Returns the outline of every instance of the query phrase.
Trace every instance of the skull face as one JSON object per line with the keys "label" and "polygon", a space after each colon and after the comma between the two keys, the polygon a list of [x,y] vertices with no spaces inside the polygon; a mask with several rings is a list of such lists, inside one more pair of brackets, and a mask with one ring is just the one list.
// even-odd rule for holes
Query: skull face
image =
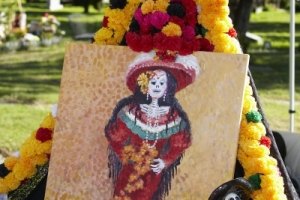
{"label": "skull face", "polygon": [[166,71],[160,70],[156,70],[152,72],[155,74],[153,78],[149,81],[148,88],[148,92],[152,99],[156,99],[160,98],[165,94],[167,87],[167,76],[165,72]]}
{"label": "skull face", "polygon": [[225,198],[223,199],[226,200],[240,200],[240,198],[237,194],[232,192],[232,193],[227,194]]}

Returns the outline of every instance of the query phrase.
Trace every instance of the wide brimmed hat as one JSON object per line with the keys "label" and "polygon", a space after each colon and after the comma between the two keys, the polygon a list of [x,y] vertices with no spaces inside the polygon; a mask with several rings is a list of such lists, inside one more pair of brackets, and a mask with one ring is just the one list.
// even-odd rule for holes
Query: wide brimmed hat
{"label": "wide brimmed hat", "polygon": [[132,64],[129,65],[128,71],[126,77],[126,83],[129,89],[134,92],[137,85],[137,79],[140,74],[146,71],[150,70],[159,69],[163,69],[168,71],[174,76],[177,81],[178,85],[176,91],[177,92],[194,82],[195,78],[199,74],[200,70],[200,66],[199,66],[197,58],[193,55],[185,55],[187,56],[176,55],[175,61],[171,61],[163,60],[158,59],[155,51],[151,51],[146,53],[140,53],[135,59]]}

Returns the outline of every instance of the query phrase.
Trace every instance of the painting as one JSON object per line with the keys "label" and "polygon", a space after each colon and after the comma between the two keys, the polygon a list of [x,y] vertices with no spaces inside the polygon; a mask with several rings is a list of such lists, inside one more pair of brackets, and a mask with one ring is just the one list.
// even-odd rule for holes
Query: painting
{"label": "painting", "polygon": [[177,56],[175,61],[157,59],[154,52],[140,53],[131,51],[128,47],[90,44],[68,44],[66,49],[55,128],[45,199],[140,199],[207,199],[211,192],[221,184],[233,178],[244,89],[249,57],[244,55],[204,52],[196,52],[192,55]]}

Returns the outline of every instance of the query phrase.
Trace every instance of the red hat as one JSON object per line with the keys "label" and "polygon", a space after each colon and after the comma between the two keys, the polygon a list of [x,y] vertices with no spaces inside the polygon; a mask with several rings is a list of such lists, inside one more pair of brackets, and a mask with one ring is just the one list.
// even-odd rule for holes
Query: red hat
{"label": "red hat", "polygon": [[164,69],[170,72],[174,76],[177,81],[178,85],[176,91],[177,92],[184,88],[190,84],[193,83],[196,77],[199,73],[200,69],[197,58],[191,54],[186,56],[176,55],[175,61],[157,60],[155,51],[151,51],[146,53],[140,53],[135,59],[131,65],[130,63],[128,70],[126,78],[126,83],[129,89],[134,92],[137,85],[137,79],[140,74],[148,70],[160,69]]}

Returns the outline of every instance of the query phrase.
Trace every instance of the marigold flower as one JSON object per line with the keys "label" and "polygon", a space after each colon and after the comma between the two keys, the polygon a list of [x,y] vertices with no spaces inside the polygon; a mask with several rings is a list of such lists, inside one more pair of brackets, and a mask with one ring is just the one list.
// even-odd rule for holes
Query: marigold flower
{"label": "marigold flower", "polygon": [[180,27],[179,25],[178,27],[178,25],[171,22],[170,21],[167,25],[162,28],[162,33],[163,33],[167,36],[180,36],[182,35],[182,31]]}
{"label": "marigold flower", "polygon": [[9,156],[11,157],[7,157],[4,161],[4,164],[7,169],[11,171],[17,162],[18,162],[18,158],[14,156]]}

